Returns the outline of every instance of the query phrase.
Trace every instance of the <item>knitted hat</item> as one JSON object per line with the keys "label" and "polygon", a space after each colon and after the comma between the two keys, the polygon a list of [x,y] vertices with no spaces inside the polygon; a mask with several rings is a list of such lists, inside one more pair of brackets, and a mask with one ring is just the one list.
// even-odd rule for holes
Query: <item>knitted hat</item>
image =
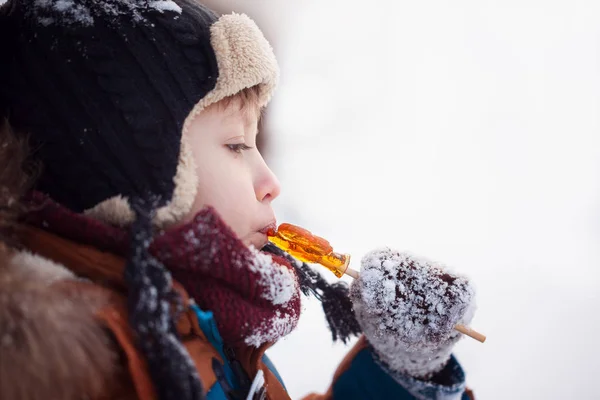
{"label": "knitted hat", "polygon": [[0,76],[1,104],[14,130],[28,135],[35,159],[41,161],[43,169],[36,188],[76,212],[83,212],[112,224],[129,225],[134,221],[131,199],[152,197],[159,203],[154,225],[163,226],[175,222],[190,210],[196,191],[195,165],[182,134],[194,115],[209,105],[249,87],[259,86],[261,105],[265,105],[270,98],[278,77],[278,68],[270,46],[254,23],[244,15],[226,15],[219,18],[211,11],[193,0],[9,0],[1,9],[0,18],[3,64]]}

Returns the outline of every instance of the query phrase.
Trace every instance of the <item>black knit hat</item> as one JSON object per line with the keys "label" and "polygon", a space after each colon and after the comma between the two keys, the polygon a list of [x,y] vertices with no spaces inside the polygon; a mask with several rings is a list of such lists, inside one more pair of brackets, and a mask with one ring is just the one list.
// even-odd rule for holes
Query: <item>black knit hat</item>
{"label": "black knit hat", "polygon": [[[9,1],[8,20],[0,23],[10,25],[9,39],[12,49],[8,62],[7,81],[2,83],[10,123],[17,132],[28,132],[35,157],[43,162],[43,172],[38,182],[38,188],[74,211],[81,212],[113,196],[140,197],[148,193],[160,196],[163,203],[169,201],[174,190],[174,179],[179,157],[182,130],[185,119],[195,105],[215,86],[218,75],[216,58],[210,43],[209,27],[217,18],[212,12],[192,1],[167,2],[139,2],[138,7],[131,7],[134,2],[116,1],[38,1]],[[149,3],[174,5],[165,11],[150,7]]]}
{"label": "black knit hat", "polygon": [[[231,15],[218,18],[214,13],[193,0],[9,0],[1,10],[3,70],[0,76],[1,97],[10,125],[18,132],[27,133],[36,158],[44,167],[36,188],[76,212],[88,211],[91,215],[120,225],[129,225],[134,221],[130,203],[123,205],[122,199],[147,198],[149,194],[158,201],[159,208],[174,202],[178,183],[192,182],[194,171],[179,171],[186,152],[182,148],[182,133],[186,120],[194,108],[201,108],[250,86],[261,86],[265,104],[275,86],[277,67],[271,49],[256,26],[245,16]],[[176,222],[191,204],[195,188],[179,188],[188,197],[174,205],[180,210],[158,213],[167,223]],[[249,46],[241,47],[238,38],[245,38]]]}

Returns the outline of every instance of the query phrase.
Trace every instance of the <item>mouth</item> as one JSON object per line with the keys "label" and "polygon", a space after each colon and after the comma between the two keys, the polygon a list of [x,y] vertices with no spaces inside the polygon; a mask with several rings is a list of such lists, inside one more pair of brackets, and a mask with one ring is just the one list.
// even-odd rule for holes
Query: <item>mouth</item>
{"label": "mouth", "polygon": [[250,234],[244,241],[247,245],[252,244],[255,248],[259,249],[268,243],[268,236],[274,234],[277,229],[277,225],[276,220],[273,220],[266,225]]}
{"label": "mouth", "polygon": [[271,235],[275,233],[277,229],[277,226],[276,221],[273,221],[271,222],[259,230],[258,232],[268,236],[269,235]]}

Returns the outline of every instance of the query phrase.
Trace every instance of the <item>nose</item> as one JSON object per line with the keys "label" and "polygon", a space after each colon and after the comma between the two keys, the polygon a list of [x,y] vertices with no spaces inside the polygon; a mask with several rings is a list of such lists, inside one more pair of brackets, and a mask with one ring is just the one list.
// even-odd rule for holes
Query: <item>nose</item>
{"label": "nose", "polygon": [[255,183],[255,189],[257,200],[261,202],[269,202],[269,203],[279,196],[281,189],[280,183],[277,177],[263,161],[263,165],[262,172],[259,176]]}

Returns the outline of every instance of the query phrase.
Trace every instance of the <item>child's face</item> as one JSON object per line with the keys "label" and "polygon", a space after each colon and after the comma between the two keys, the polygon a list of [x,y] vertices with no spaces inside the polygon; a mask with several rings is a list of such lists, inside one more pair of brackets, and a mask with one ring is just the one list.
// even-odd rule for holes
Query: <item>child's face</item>
{"label": "child's face", "polygon": [[244,111],[240,110],[240,100],[235,99],[226,107],[214,105],[203,110],[191,123],[186,133],[197,168],[198,190],[191,210],[184,220],[189,222],[204,206],[212,206],[245,244],[260,248],[267,242],[266,230],[276,224],[271,202],[280,192],[279,182],[267,165],[256,147],[256,140],[258,120],[258,111],[250,110]]}

